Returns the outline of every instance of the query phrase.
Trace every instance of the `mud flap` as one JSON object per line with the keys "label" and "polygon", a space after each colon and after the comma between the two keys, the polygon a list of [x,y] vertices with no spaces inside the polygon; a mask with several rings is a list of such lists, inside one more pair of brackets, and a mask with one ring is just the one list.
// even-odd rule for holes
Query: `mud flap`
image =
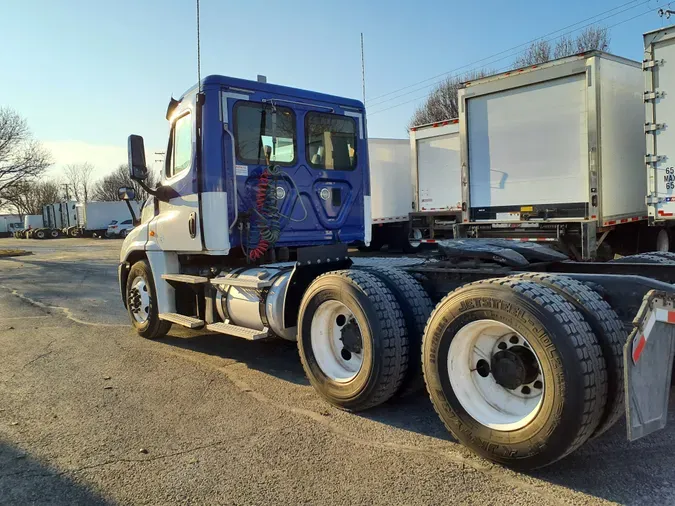
{"label": "mud flap", "polygon": [[665,427],[667,421],[668,407],[673,361],[675,350],[675,295],[658,291],[652,290],[646,294],[641,307],[633,322],[634,328],[630,335],[624,348],[624,355],[627,435],[629,440],[633,441]]}

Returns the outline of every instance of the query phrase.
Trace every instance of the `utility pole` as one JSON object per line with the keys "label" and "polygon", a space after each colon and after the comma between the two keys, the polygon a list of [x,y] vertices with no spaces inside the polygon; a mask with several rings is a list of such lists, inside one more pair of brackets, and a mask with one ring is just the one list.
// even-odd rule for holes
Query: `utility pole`
{"label": "utility pole", "polygon": [[65,189],[65,193],[66,201],[68,201],[70,200],[69,193],[69,189],[68,191],[69,186],[68,184],[64,184],[62,185]]}

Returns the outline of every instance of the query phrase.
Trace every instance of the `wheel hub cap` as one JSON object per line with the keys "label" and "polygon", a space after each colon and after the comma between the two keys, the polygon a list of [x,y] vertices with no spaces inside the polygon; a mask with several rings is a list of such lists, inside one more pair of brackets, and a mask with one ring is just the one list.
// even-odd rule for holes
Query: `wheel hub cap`
{"label": "wheel hub cap", "polygon": [[513,390],[525,384],[531,383],[536,379],[538,372],[538,368],[536,360],[533,353],[527,349],[521,346],[515,346],[509,349],[500,351],[494,354],[491,359],[490,368],[496,382],[501,386],[508,389]]}
{"label": "wheel hub cap", "polygon": [[134,319],[139,323],[145,323],[149,317],[150,296],[145,278],[139,277],[135,278],[129,291],[127,303]]}

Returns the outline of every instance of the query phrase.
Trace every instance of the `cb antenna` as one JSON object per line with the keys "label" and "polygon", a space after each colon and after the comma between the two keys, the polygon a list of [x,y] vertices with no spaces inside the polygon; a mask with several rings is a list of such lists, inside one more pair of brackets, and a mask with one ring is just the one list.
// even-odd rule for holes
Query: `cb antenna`
{"label": "cb antenna", "polygon": [[361,31],[361,49],[362,83],[362,88],[363,102],[365,107],[366,97],[366,91],[365,74],[365,70],[364,47],[364,43],[363,34]]}
{"label": "cb antenna", "polygon": [[197,61],[198,83],[198,90],[201,94],[201,71],[200,48],[200,0],[196,0],[196,15],[197,37]]}

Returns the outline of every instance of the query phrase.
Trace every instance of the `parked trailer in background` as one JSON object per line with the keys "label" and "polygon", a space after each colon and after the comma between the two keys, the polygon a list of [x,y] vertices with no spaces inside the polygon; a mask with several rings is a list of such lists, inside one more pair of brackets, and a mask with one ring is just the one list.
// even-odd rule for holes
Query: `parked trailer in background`
{"label": "parked trailer in background", "polygon": [[646,150],[645,162],[647,169],[647,200],[649,223],[658,227],[657,244],[660,250],[668,250],[675,249],[675,235],[672,227],[675,223],[675,58],[675,25],[647,33],[643,35],[645,53],[642,65],[646,84],[644,93]]}
{"label": "parked trailer in background", "polygon": [[[90,236],[104,237],[110,224],[114,221],[121,222],[131,218],[129,209],[125,202],[117,201],[119,202],[94,202],[80,203],[76,205],[77,225],[69,229],[69,234],[71,237],[84,236],[92,237]],[[140,207],[138,203],[134,201],[130,203],[136,216],[139,216]],[[126,237],[126,233],[121,237]]]}
{"label": "parked trailer in background", "polygon": [[[646,184],[643,170],[645,157],[644,137],[643,74],[639,63],[597,51],[593,51],[469,82],[459,91],[463,220],[457,231],[458,236],[511,238],[526,241],[555,241],[577,258],[584,260],[619,253],[625,254],[639,252],[638,240],[647,240]],[[654,249],[655,244],[646,244],[647,249]]]}
{"label": "parked trailer in background", "polygon": [[452,236],[454,224],[461,222],[462,205],[459,126],[457,118],[425,125],[415,126],[410,129],[411,168],[413,188],[413,211],[410,215],[410,241],[431,242]]}
{"label": "parked trailer in background", "polygon": [[371,198],[372,237],[369,250],[376,251],[387,245],[396,248],[402,248],[407,249],[408,227],[408,214],[410,210],[413,196],[410,175],[410,157],[409,142],[404,139],[393,139],[372,138],[368,139],[368,155],[370,174]]}
{"label": "parked trailer in background", "polygon": [[57,209],[61,216],[62,227],[60,231],[63,235],[69,236],[69,230],[77,226],[77,211],[76,209],[77,201],[72,200],[70,201],[63,201],[56,204]]}

